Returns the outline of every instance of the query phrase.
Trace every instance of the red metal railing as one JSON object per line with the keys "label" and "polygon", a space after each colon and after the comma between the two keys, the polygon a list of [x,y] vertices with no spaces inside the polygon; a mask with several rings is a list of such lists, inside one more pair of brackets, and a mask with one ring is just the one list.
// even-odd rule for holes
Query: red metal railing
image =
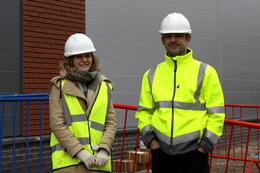
{"label": "red metal railing", "polygon": [[[258,110],[260,106],[256,105],[225,104],[226,116],[224,130],[223,135],[220,139],[217,146],[214,150],[213,153],[209,154],[209,163],[210,171],[215,173],[220,172],[222,173],[225,168],[225,173],[232,172],[241,172],[245,173],[256,172],[260,172],[260,168],[259,163],[260,163],[259,142],[259,134],[260,124],[258,124],[259,120]],[[131,105],[113,104],[115,109],[121,109],[125,110],[124,116],[124,125],[123,129],[122,138],[120,158],[120,162],[118,166],[118,172],[122,172],[122,162],[124,151],[127,123],[127,116],[129,110],[136,111],[138,107]],[[136,137],[135,157],[137,150],[139,147],[139,131],[136,132]],[[147,173],[149,172],[149,162],[147,168]],[[136,157],[134,158],[134,168],[136,161]],[[249,120],[254,122],[247,122],[244,120]]]}

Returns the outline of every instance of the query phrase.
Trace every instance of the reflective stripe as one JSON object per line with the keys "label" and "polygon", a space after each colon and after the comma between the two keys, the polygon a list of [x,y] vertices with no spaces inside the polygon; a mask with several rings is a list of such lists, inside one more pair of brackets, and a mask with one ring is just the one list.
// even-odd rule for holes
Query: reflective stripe
{"label": "reflective stripe", "polygon": [[151,93],[152,91],[152,85],[154,77],[154,72],[155,74],[156,67],[152,67],[154,68],[151,68],[148,75],[148,80],[150,85]]}
{"label": "reflective stripe", "polygon": [[207,64],[206,64],[202,62],[200,65],[200,67],[197,80],[197,88],[194,95],[194,100],[195,98],[196,102],[200,103],[199,98],[201,90],[203,78],[204,76]]}
{"label": "reflective stripe", "polygon": [[154,126],[148,125],[144,127],[143,127],[141,131],[142,136],[145,136],[148,132],[152,132],[154,128],[152,127]]}
{"label": "reflective stripe", "polygon": [[[64,114],[65,120],[68,126],[71,126],[72,124],[72,122],[80,122],[88,120],[86,119],[87,115],[83,114],[75,115],[71,116],[69,109],[64,97],[62,97],[62,99]],[[105,82],[107,87],[108,95],[107,114],[109,110],[111,105],[111,99],[112,99],[110,87],[109,87],[107,82]],[[103,127],[102,126],[102,130],[100,130],[101,128],[96,129],[102,131],[103,131]]]}
{"label": "reflective stripe", "polygon": [[71,121],[74,122],[79,122],[86,121],[86,117],[85,114],[78,114],[80,115],[75,115],[71,116]]}
{"label": "reflective stripe", "polygon": [[89,138],[78,138],[79,142],[83,145],[90,144],[90,142]]}
{"label": "reflective stripe", "polygon": [[152,98],[153,102],[155,102],[154,97],[152,93],[153,93],[152,88],[154,87],[152,87],[154,76],[157,66],[156,66],[152,68],[151,68],[148,74],[148,80],[150,87],[151,95],[153,99]]}
{"label": "reflective stripe", "polygon": [[216,134],[208,130],[207,129],[204,136],[208,138],[213,145],[216,145],[219,138]]}
{"label": "reflective stripe", "polygon": [[[172,138],[172,145],[176,145],[182,143],[192,141],[195,139],[198,139],[200,136],[200,131],[197,131],[187,134],[181,136],[175,137]],[[165,135],[158,130],[156,129],[154,129],[155,132],[157,137],[162,141],[167,144],[170,145],[171,143],[171,138]]]}
{"label": "reflective stripe", "polygon": [[111,104],[112,96],[111,90],[108,83],[106,81],[105,83],[107,87],[108,99],[108,101],[106,115],[108,115],[110,108]]}
{"label": "reflective stripe", "polygon": [[[205,110],[205,104],[196,103],[192,103],[178,102],[174,101],[174,108],[182,109],[187,110]],[[157,102],[156,104],[157,108],[172,108],[172,101],[160,101],[162,102]]]}
{"label": "reflective stripe", "polygon": [[[60,145],[62,144],[57,144],[51,147],[52,151],[53,152],[65,149]],[[89,140],[89,138],[78,138],[79,142],[83,145],[86,145],[90,143]]]}
{"label": "reflective stripe", "polygon": [[59,144],[57,144],[51,147],[52,152],[58,151],[63,149],[63,147]]}
{"label": "reflective stripe", "polygon": [[[206,63],[201,62],[198,74],[197,84],[197,88],[194,95],[194,99],[199,103],[199,98],[201,90],[203,80],[205,72],[207,65]],[[152,68],[151,68],[148,75],[148,80],[150,85],[151,91],[152,93],[152,85],[153,81],[156,68],[156,67]]]}
{"label": "reflective stripe", "polygon": [[211,107],[207,108],[207,112],[208,114],[221,113],[225,113],[224,106],[218,106],[214,107]]}
{"label": "reflective stripe", "polygon": [[137,110],[138,111],[146,111],[150,113],[153,113],[155,109],[156,108],[147,108],[145,107],[139,106]]}
{"label": "reflective stripe", "polygon": [[104,125],[93,121],[91,121],[91,123],[90,127],[96,130],[103,132],[104,128]]}
{"label": "reflective stripe", "polygon": [[63,106],[64,116],[66,123],[68,126],[71,126],[72,122],[70,112],[67,104],[64,97],[63,92],[62,95],[62,100],[61,98]]}

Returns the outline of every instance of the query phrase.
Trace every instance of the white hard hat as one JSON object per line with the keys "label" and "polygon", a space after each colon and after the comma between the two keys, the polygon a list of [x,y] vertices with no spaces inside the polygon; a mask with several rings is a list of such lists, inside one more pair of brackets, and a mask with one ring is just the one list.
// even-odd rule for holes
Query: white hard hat
{"label": "white hard hat", "polygon": [[95,50],[94,45],[92,41],[89,37],[82,33],[76,33],[72,35],[71,35],[67,40],[64,47],[64,56],[67,57],[74,55],[80,54],[84,53],[95,52],[96,48]]}
{"label": "white hard hat", "polygon": [[191,34],[192,32],[191,27],[190,29],[190,24],[188,20],[183,14],[179,13],[170,13],[163,19],[161,23],[161,27],[159,31],[161,34],[172,33],[187,33]]}

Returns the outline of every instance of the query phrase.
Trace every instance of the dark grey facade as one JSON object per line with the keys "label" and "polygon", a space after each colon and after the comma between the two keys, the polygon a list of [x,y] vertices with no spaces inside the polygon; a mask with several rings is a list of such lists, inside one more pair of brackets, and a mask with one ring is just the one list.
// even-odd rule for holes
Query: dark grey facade
{"label": "dark grey facade", "polygon": [[88,0],[86,4],[86,32],[94,41],[97,51],[97,55],[100,57],[103,71],[114,83],[114,102],[128,104],[137,105],[142,76],[146,69],[163,60],[163,54],[164,50],[160,42],[160,35],[158,32],[161,21],[167,14],[174,11],[183,13],[190,21],[193,32],[190,46],[194,51],[194,57],[215,67],[219,74],[223,87],[226,103],[256,104],[259,103],[260,93],[260,67],[259,69],[260,59],[258,52],[260,45],[260,13],[258,9],[260,8],[260,1],[252,0],[247,1],[237,0],[183,0],[181,1],[173,0]]}
{"label": "dark grey facade", "polygon": [[0,46],[1,55],[0,72],[0,77],[2,80],[0,87],[0,93],[11,93],[15,92],[20,91],[21,83],[21,14],[20,16],[21,10],[21,4],[20,0],[12,0],[10,1],[6,0],[2,0],[0,3],[0,35],[1,39]]}
{"label": "dark grey facade", "polygon": [[[0,45],[1,58],[0,69],[0,80],[1,78],[0,92],[1,94],[12,93],[19,93],[21,90],[22,75],[21,58],[22,57],[21,52],[21,0],[1,0],[0,3],[0,36],[1,40]],[[3,119],[4,121],[4,126],[3,133],[4,131],[4,136],[8,136],[12,135],[12,130],[9,125],[12,121],[12,118],[16,118],[16,123],[17,135],[21,134],[21,116],[12,117],[12,108],[9,106],[5,106],[5,115]],[[0,108],[2,109],[3,104]]]}

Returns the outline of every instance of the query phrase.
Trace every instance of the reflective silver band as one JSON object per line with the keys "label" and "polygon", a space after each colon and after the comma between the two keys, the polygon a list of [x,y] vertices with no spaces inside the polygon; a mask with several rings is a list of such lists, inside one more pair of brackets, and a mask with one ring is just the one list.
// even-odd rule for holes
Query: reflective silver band
{"label": "reflective silver band", "polygon": [[142,136],[145,136],[148,132],[152,132],[153,130],[153,126],[152,125],[148,125],[144,127],[143,127],[141,131]]}
{"label": "reflective silver band", "polygon": [[195,101],[199,103],[199,98],[201,91],[202,83],[204,76],[207,65],[208,64],[206,64],[202,62],[201,62],[198,75],[197,82],[197,88],[194,95],[194,99],[197,100]]}
{"label": "reflective silver band", "polygon": [[52,152],[58,151],[63,149],[63,147],[59,144],[57,144],[51,147]]}
{"label": "reflective silver band", "polygon": [[152,67],[154,68],[151,68],[148,75],[148,79],[150,86],[150,87],[152,93],[152,86],[155,72],[156,68],[157,67]]}
{"label": "reflective silver band", "polygon": [[[172,138],[172,145],[176,145],[178,144],[187,142],[192,141],[195,139],[199,139],[200,135],[200,131],[197,131],[187,134],[181,136],[175,137]],[[156,135],[160,140],[169,145],[171,144],[171,137],[169,137],[165,135],[158,130],[154,128],[154,132],[155,130]]]}
{"label": "reflective silver band", "polygon": [[83,145],[90,144],[90,142],[89,138],[78,138],[79,142]]}
{"label": "reflective silver band", "polygon": [[139,106],[137,110],[138,111],[146,111],[152,114],[154,112],[155,108],[148,108],[140,106]]}
{"label": "reflective silver band", "polygon": [[112,92],[111,88],[110,88],[108,83],[106,81],[105,83],[107,88],[108,98],[107,97],[108,100],[106,114],[106,116],[109,112],[112,100]]}
{"label": "reflective silver band", "polygon": [[214,146],[216,145],[219,138],[216,134],[208,130],[207,129],[204,136],[207,137]]}
{"label": "reflective silver band", "polygon": [[225,113],[225,111],[224,106],[214,106],[216,107],[211,107],[207,108],[207,112],[208,114],[221,113]]}
{"label": "reflective silver band", "polygon": [[[187,110],[205,110],[206,108],[205,109],[205,104],[196,103],[192,103],[178,102],[175,101],[174,104],[174,108],[182,109]],[[156,104],[157,108],[172,108],[172,101],[160,101],[162,102],[157,102]]]}
{"label": "reflective silver band", "polygon": [[[52,152],[59,151],[65,149],[60,145],[62,144],[57,144],[51,147]],[[89,140],[89,138],[78,138],[79,142],[83,145],[86,145],[90,143]]]}
{"label": "reflective silver band", "polygon": [[70,112],[67,104],[65,100],[65,98],[62,92],[62,96],[61,100],[63,105],[64,117],[67,125],[70,126],[71,126],[72,122]]}
{"label": "reflective silver band", "polygon": [[86,119],[85,114],[78,114],[80,115],[75,115],[71,116],[71,122],[79,122],[86,121]]}
{"label": "reflective silver band", "polygon": [[93,121],[91,121],[91,123],[90,127],[96,130],[103,132],[104,130],[104,125]]}

